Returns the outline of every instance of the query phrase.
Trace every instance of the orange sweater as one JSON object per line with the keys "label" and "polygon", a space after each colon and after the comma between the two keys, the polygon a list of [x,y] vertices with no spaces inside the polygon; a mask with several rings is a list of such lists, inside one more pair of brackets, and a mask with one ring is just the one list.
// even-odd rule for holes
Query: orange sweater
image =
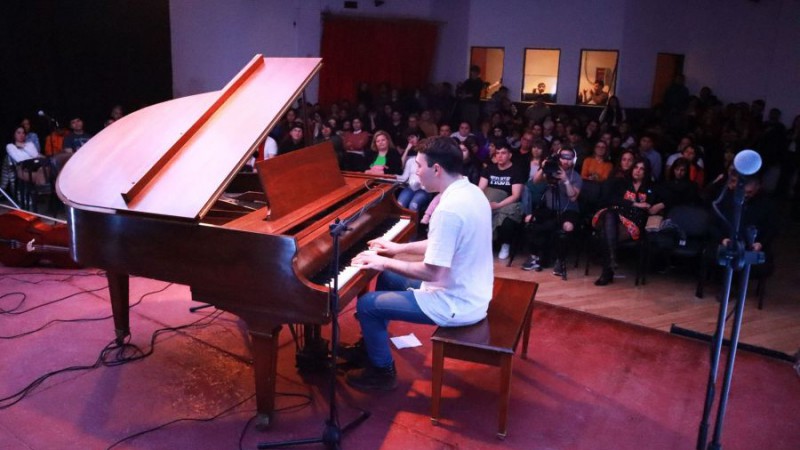
{"label": "orange sweater", "polygon": [[581,172],[581,178],[589,180],[604,181],[607,179],[613,168],[613,164],[608,161],[599,161],[594,158],[588,158],[583,161]]}

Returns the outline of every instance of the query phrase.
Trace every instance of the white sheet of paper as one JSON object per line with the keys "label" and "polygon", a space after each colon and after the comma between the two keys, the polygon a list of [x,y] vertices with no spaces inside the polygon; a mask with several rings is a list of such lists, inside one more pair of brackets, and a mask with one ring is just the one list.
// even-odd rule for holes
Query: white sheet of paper
{"label": "white sheet of paper", "polygon": [[412,333],[404,336],[398,336],[390,338],[390,339],[397,349],[401,349],[406,348],[422,346],[422,344],[416,336]]}

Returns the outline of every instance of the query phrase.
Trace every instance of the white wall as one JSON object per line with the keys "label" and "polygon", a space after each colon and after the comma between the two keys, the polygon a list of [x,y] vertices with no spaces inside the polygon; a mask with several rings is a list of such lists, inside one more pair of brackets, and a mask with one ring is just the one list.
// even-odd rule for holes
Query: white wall
{"label": "white wall", "polygon": [[[174,96],[220,89],[256,52],[271,56],[319,56],[322,11],[360,16],[423,18],[440,22],[439,42],[432,80],[458,82],[466,78],[471,46],[496,46],[505,48],[504,81],[514,99],[519,99],[522,86],[525,47],[561,49],[558,98],[561,103],[573,104],[577,90],[580,49],[619,49],[617,92],[626,107],[649,107],[657,52],[684,54],[688,88],[694,93],[708,84],[723,101],[749,101],[756,98],[765,98],[768,107],[781,107],[787,118],[800,112],[800,91],[797,87],[800,61],[800,1],[794,0],[608,0],[604,2],[581,0],[388,0],[381,7],[374,6],[374,0],[359,0],[359,10],[343,9],[343,0],[170,0],[172,36]],[[308,92],[310,101],[316,99],[316,84]]]}

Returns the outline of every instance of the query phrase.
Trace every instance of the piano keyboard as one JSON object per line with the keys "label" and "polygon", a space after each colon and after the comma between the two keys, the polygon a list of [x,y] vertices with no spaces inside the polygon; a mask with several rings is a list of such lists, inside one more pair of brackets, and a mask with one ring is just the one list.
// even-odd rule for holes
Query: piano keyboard
{"label": "piano keyboard", "polygon": [[[337,279],[339,288],[344,286],[359,272],[360,268],[350,264],[353,258],[363,251],[368,250],[368,242],[374,239],[381,238],[388,240],[394,240],[410,223],[409,219],[403,218],[395,220],[393,219],[385,221],[359,242],[341,255],[340,260],[340,269]],[[320,275],[311,280],[316,282],[322,277],[321,283],[332,288],[334,279],[329,277],[330,269],[330,265],[318,273]],[[386,230],[382,234],[381,230]]]}

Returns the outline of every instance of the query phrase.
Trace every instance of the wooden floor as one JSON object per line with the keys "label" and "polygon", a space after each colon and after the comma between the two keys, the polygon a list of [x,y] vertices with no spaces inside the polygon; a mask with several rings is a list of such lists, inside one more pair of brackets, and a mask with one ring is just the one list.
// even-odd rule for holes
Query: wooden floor
{"label": "wooden floor", "polygon": [[[561,306],[669,332],[673,324],[682,328],[710,335],[716,329],[719,307],[716,296],[723,289],[719,280],[707,282],[703,299],[695,297],[695,276],[684,268],[676,268],[665,273],[648,273],[646,286],[634,286],[634,265],[631,257],[624,260],[613,284],[600,288],[592,284],[600,272],[600,266],[591,265],[589,276],[584,276],[583,261],[578,269],[571,267],[574,260],[570,259],[568,278],[565,282],[546,269],[541,272],[526,272],[519,269],[525,258],[519,255],[510,267],[506,267],[506,261],[495,261],[495,275],[500,277],[531,279],[540,283],[537,301]],[[798,280],[800,272],[800,223],[785,223],[776,246],[776,273],[768,280],[763,310],[758,310],[754,282],[750,285],[744,313],[740,342],[794,356],[800,347],[800,293]],[[726,336],[730,333],[732,317],[726,328]],[[728,310],[733,310],[733,300]]]}
{"label": "wooden floor", "polygon": [[[526,258],[520,254],[514,261],[512,267],[506,267],[506,261],[495,260],[495,275],[510,278],[531,279],[540,283],[537,301],[553,304],[668,332],[673,325],[707,335],[712,335],[718,322],[719,304],[715,299],[722,288],[719,280],[707,283],[704,298],[695,298],[695,276],[682,268],[663,273],[648,273],[647,285],[634,287],[634,262],[629,258],[620,260],[621,267],[613,284],[600,288],[592,284],[600,272],[600,266],[591,265],[589,276],[584,276],[582,260],[580,269],[569,266],[568,279],[564,281],[552,275],[549,269],[539,272],[525,272],[519,268]],[[800,349],[800,293],[798,279],[800,275],[800,223],[792,223],[785,219],[776,247],[776,272],[768,281],[764,310],[756,309],[755,286],[751,284],[746,304],[741,335],[741,343],[793,355]],[[730,319],[726,328],[726,337],[730,333]],[[728,309],[733,309],[733,301]]]}

